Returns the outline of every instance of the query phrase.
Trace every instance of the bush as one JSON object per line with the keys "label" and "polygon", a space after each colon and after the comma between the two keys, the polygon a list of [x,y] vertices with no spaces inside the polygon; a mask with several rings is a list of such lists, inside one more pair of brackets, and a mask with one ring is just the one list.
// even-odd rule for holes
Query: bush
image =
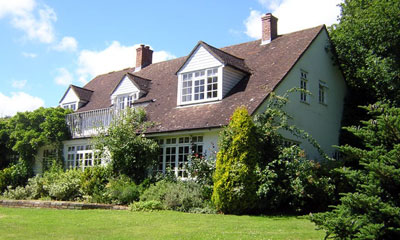
{"label": "bush", "polygon": [[280,212],[293,213],[304,213],[310,211],[317,211],[326,210],[326,208],[333,198],[335,187],[329,177],[325,176],[321,164],[307,159],[303,150],[296,146],[281,149],[281,153],[277,159],[267,163],[266,167],[258,172],[258,188],[257,195],[259,199],[258,206],[258,211],[272,213]]}
{"label": "bush", "polygon": [[140,191],[140,187],[135,184],[130,178],[124,175],[119,176],[119,177],[111,179],[110,180],[106,187],[104,195],[104,200],[111,203],[118,204],[129,204],[135,201],[139,201]]}
{"label": "bush", "polygon": [[108,184],[111,173],[109,167],[99,166],[93,166],[95,167],[87,168],[85,169],[81,176],[81,184],[82,194],[87,197],[91,198],[92,201],[97,202],[102,202],[105,191],[106,185]]}
{"label": "bush", "polygon": [[193,209],[199,208],[201,209],[207,206],[206,204],[207,200],[202,197],[201,186],[191,181],[181,182],[183,181],[171,182],[165,180],[161,180],[154,185],[149,187],[148,189],[144,191],[140,198],[141,201],[149,201],[151,200],[160,201],[163,205],[165,209],[189,212]]}
{"label": "bush", "polygon": [[[53,182],[46,181],[48,182],[44,186],[44,190],[48,191],[48,195],[53,199],[57,200],[72,201],[81,198],[82,194],[80,186],[81,180],[81,170],[71,170],[73,169],[61,172],[55,177]],[[46,179],[46,174],[44,176]],[[51,176],[51,178],[53,177],[55,176]]]}
{"label": "bush", "polygon": [[31,174],[31,171],[27,164],[23,160],[19,160],[17,163],[9,167],[2,170],[0,170],[0,193],[4,191],[9,185],[13,188],[14,188],[18,186],[24,186],[26,183],[28,179]]}
{"label": "bush", "polygon": [[151,122],[146,121],[146,114],[143,109],[129,108],[119,116],[115,118],[106,131],[102,131],[99,135],[94,138],[94,142],[95,148],[104,153],[106,148],[111,157],[111,168],[115,175],[119,175],[123,174],[128,176],[137,183],[142,182],[146,177],[148,173],[148,169],[155,164],[158,158],[159,150],[159,146],[154,140],[146,138],[143,133],[144,133],[147,127],[152,126]]}
{"label": "bush", "polygon": [[141,201],[130,204],[130,207],[131,211],[147,211],[145,212],[152,211],[163,210],[163,206],[161,202],[156,200],[152,200],[148,201]]}
{"label": "bush", "polygon": [[18,186],[14,189],[11,188],[11,186],[8,186],[7,190],[4,192],[3,197],[4,197],[8,199],[22,200],[26,199],[30,199],[31,194],[30,193],[25,187],[19,186]]}
{"label": "bush", "polygon": [[239,214],[247,212],[254,208],[256,200],[256,181],[255,168],[258,161],[257,142],[256,128],[250,116],[245,108],[241,107],[236,109],[228,126],[222,132],[220,136],[219,147],[219,151],[217,155],[216,170],[214,177],[214,185],[213,189],[212,200],[218,210],[224,213],[234,213]]}
{"label": "bush", "polygon": [[187,170],[193,181],[201,186],[201,190],[203,199],[211,200],[212,193],[213,189],[213,176],[215,172],[215,165],[216,161],[215,159],[215,155],[211,155],[210,157],[206,158],[202,156],[194,155],[196,156],[189,156],[189,160],[190,164],[187,165]]}

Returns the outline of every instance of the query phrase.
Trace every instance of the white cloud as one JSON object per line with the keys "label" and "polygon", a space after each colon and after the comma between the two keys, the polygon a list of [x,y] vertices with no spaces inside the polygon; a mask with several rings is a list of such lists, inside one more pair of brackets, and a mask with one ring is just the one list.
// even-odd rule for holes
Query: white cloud
{"label": "white cloud", "polygon": [[40,8],[36,9],[36,4],[35,0],[0,0],[0,18],[7,16],[11,17],[11,24],[16,28],[24,31],[28,39],[35,40],[45,43],[52,43],[55,39],[53,23],[57,20],[54,10],[46,5],[40,6]]}
{"label": "white cloud", "polygon": [[261,38],[261,16],[264,15],[260,12],[256,10],[251,10],[250,13],[249,17],[244,21],[245,27],[246,25],[246,30],[245,32],[249,37],[257,39]]}
{"label": "white cloud", "polygon": [[15,88],[21,89],[24,88],[27,82],[26,80],[13,80],[12,83],[12,87]]}
{"label": "white cloud", "polygon": [[37,54],[33,53],[25,52],[20,53],[23,54],[21,55],[27,58],[36,58],[37,56]]}
{"label": "white cloud", "polygon": [[[272,14],[278,18],[278,34],[286,33],[301,30],[307,28],[314,27],[323,24],[330,25],[337,22],[337,18],[340,13],[340,9],[337,5],[343,1],[341,0],[301,0],[303,1],[295,0],[258,0],[263,7],[272,11]],[[261,12],[252,9],[249,16],[245,21],[246,30],[245,33],[252,38],[261,38]]]}
{"label": "white cloud", "polygon": [[12,116],[16,114],[18,112],[31,111],[43,106],[44,106],[44,102],[41,98],[37,97],[31,96],[28,94],[23,92],[11,93],[11,96],[7,96],[3,94],[0,91],[0,117],[8,116]]}
{"label": "white cloud", "polygon": [[34,0],[0,0],[0,18],[1,18],[9,14],[12,15],[14,14],[19,15],[23,14],[23,13],[32,11],[36,4]]}
{"label": "white cloud", "polygon": [[[86,50],[82,50],[79,55],[78,62],[78,66],[77,73],[79,76],[79,80],[81,83],[85,83],[89,80],[97,75],[130,67],[134,67],[136,63],[136,49],[140,46],[137,44],[130,46],[125,46],[121,45],[118,41],[113,41],[111,45],[104,49],[99,51]],[[175,58],[175,56],[168,52],[164,51],[155,51],[153,54],[153,63]]]}
{"label": "white cloud", "polygon": [[59,85],[67,86],[71,84],[73,81],[73,75],[65,68],[58,68],[57,71],[57,76],[55,78],[55,83]]}
{"label": "white cloud", "polygon": [[78,44],[77,40],[73,37],[72,37],[66,36],[68,37],[62,37],[64,38],[60,41],[61,42],[52,48],[58,51],[76,51]]}

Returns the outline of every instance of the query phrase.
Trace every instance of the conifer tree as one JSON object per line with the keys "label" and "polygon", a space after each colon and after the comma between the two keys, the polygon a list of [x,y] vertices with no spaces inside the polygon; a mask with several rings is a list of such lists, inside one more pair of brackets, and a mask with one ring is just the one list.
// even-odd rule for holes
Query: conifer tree
{"label": "conifer tree", "polygon": [[222,131],[219,144],[219,151],[217,155],[216,170],[214,178],[214,183],[212,200],[218,210],[224,213],[232,213],[239,214],[247,212],[253,208],[256,200],[256,184],[257,180],[255,170],[258,155],[257,150],[257,144],[256,129],[251,117],[245,107],[239,107],[234,113],[228,126]]}

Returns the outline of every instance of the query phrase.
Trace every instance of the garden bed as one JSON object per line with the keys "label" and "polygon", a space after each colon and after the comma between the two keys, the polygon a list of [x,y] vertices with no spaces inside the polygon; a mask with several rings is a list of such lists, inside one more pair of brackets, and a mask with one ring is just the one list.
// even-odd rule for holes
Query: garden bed
{"label": "garden bed", "polygon": [[79,202],[57,201],[52,201],[30,200],[0,200],[0,206],[8,207],[25,208],[42,208],[65,209],[73,209],[77,210],[94,209],[98,209],[119,210],[128,210],[130,207],[119,205],[105,204],[87,203]]}

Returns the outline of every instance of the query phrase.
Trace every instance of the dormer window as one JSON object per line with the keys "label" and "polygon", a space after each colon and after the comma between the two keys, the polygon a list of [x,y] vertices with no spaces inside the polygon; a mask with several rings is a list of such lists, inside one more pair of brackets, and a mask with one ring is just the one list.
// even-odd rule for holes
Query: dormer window
{"label": "dormer window", "polygon": [[66,109],[70,109],[74,111],[76,110],[76,103],[74,102],[75,103],[70,103],[62,104],[62,108]]}
{"label": "dormer window", "polygon": [[130,95],[117,96],[117,105],[118,109],[125,109],[132,106],[134,102],[134,101],[138,99],[138,93],[134,93]]}
{"label": "dormer window", "polygon": [[188,103],[197,102],[205,100],[212,100],[218,98],[218,68],[209,69],[192,72],[182,74],[181,93],[181,103]]}
{"label": "dormer window", "polygon": [[205,43],[200,41],[192,51],[176,73],[178,76],[177,103],[178,106],[203,103],[222,100],[243,77],[250,73],[243,59],[239,58],[221,50],[213,47]]}

